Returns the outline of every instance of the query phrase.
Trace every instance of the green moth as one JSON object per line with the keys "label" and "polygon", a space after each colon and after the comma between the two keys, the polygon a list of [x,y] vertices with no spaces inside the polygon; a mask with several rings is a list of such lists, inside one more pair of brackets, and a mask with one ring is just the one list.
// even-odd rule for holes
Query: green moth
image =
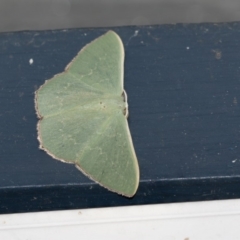
{"label": "green moth", "polygon": [[132,197],[136,193],[139,183],[139,167],[127,121],[128,113],[127,95],[123,87],[124,63],[124,48],[120,38],[114,31],[109,31],[84,47],[72,61],[67,66],[64,72],[56,75],[51,79],[46,81],[35,93],[35,107],[39,121],[37,127],[40,148],[46,151],[50,156],[63,162],[75,164],[77,168],[91,179],[98,183],[109,190],[128,197]]}

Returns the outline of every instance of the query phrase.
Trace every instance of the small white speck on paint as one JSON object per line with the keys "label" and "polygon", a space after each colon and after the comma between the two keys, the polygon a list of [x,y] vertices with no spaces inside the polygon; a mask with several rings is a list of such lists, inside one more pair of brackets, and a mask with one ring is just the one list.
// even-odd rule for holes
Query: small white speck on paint
{"label": "small white speck on paint", "polygon": [[134,37],[136,37],[138,34],[139,30],[136,30],[133,36]]}
{"label": "small white speck on paint", "polygon": [[29,58],[29,64],[32,65],[34,61],[33,61],[32,57],[30,60]]}
{"label": "small white speck on paint", "polygon": [[233,162],[231,163],[235,163],[237,160],[237,159],[235,159],[231,161]]}
{"label": "small white speck on paint", "polygon": [[137,36],[139,32],[139,30],[135,30],[134,34],[131,36],[130,37],[127,43],[125,44],[128,45],[130,43],[131,39]]}
{"label": "small white speck on paint", "polygon": [[84,36],[87,36],[87,33],[84,33]]}
{"label": "small white speck on paint", "polygon": [[187,46],[186,49],[189,50],[190,48],[191,47]]}

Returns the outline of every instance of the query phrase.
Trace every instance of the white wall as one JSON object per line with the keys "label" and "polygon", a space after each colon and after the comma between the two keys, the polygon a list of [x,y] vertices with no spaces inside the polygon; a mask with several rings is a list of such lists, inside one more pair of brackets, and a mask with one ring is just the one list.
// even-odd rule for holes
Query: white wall
{"label": "white wall", "polygon": [[99,1],[95,0],[0,0],[0,31],[30,30],[47,29],[67,28],[111,26],[152,24],[199,22],[211,22],[234,21],[240,20],[240,1],[236,0],[146,0],[103,0]]}

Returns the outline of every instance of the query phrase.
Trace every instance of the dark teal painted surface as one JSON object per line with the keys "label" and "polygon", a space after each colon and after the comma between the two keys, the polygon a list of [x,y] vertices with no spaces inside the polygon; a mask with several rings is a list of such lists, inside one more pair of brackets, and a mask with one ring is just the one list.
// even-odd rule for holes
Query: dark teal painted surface
{"label": "dark teal painted surface", "polygon": [[[129,124],[140,166],[141,180],[139,190],[134,198],[128,199],[108,191],[94,183],[79,172],[73,165],[65,164],[53,159],[38,148],[36,128],[37,120],[34,107],[34,91],[48,79],[54,75],[63,71],[65,67],[85,44],[106,32],[107,28],[95,29],[78,29],[59,31],[25,32],[0,34],[0,213],[23,212],[35,211],[129,205],[235,198],[240,198],[240,93],[240,23],[229,23],[227,24],[195,24],[113,28],[122,38],[125,48],[125,87],[128,97],[130,115]],[[34,61],[32,65],[28,64],[30,59]]]}

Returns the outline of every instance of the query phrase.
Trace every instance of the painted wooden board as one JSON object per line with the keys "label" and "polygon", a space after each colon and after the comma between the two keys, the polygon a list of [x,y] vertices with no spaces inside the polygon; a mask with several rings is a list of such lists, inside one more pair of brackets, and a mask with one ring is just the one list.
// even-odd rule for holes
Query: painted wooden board
{"label": "painted wooden board", "polygon": [[[134,27],[78,29],[51,31],[0,33],[0,213],[27,212],[35,211],[132,205],[236,198],[240,198],[240,93],[240,23],[225,23],[221,24],[186,24]],[[116,31],[122,39],[125,48],[124,85],[128,95],[129,111],[128,121],[140,167],[140,186],[134,198],[128,199],[105,190],[84,176],[72,165],[53,160],[45,152],[38,149],[37,133],[36,129],[37,119],[34,107],[34,92],[45,80],[62,71],[84,45],[111,29]]]}

